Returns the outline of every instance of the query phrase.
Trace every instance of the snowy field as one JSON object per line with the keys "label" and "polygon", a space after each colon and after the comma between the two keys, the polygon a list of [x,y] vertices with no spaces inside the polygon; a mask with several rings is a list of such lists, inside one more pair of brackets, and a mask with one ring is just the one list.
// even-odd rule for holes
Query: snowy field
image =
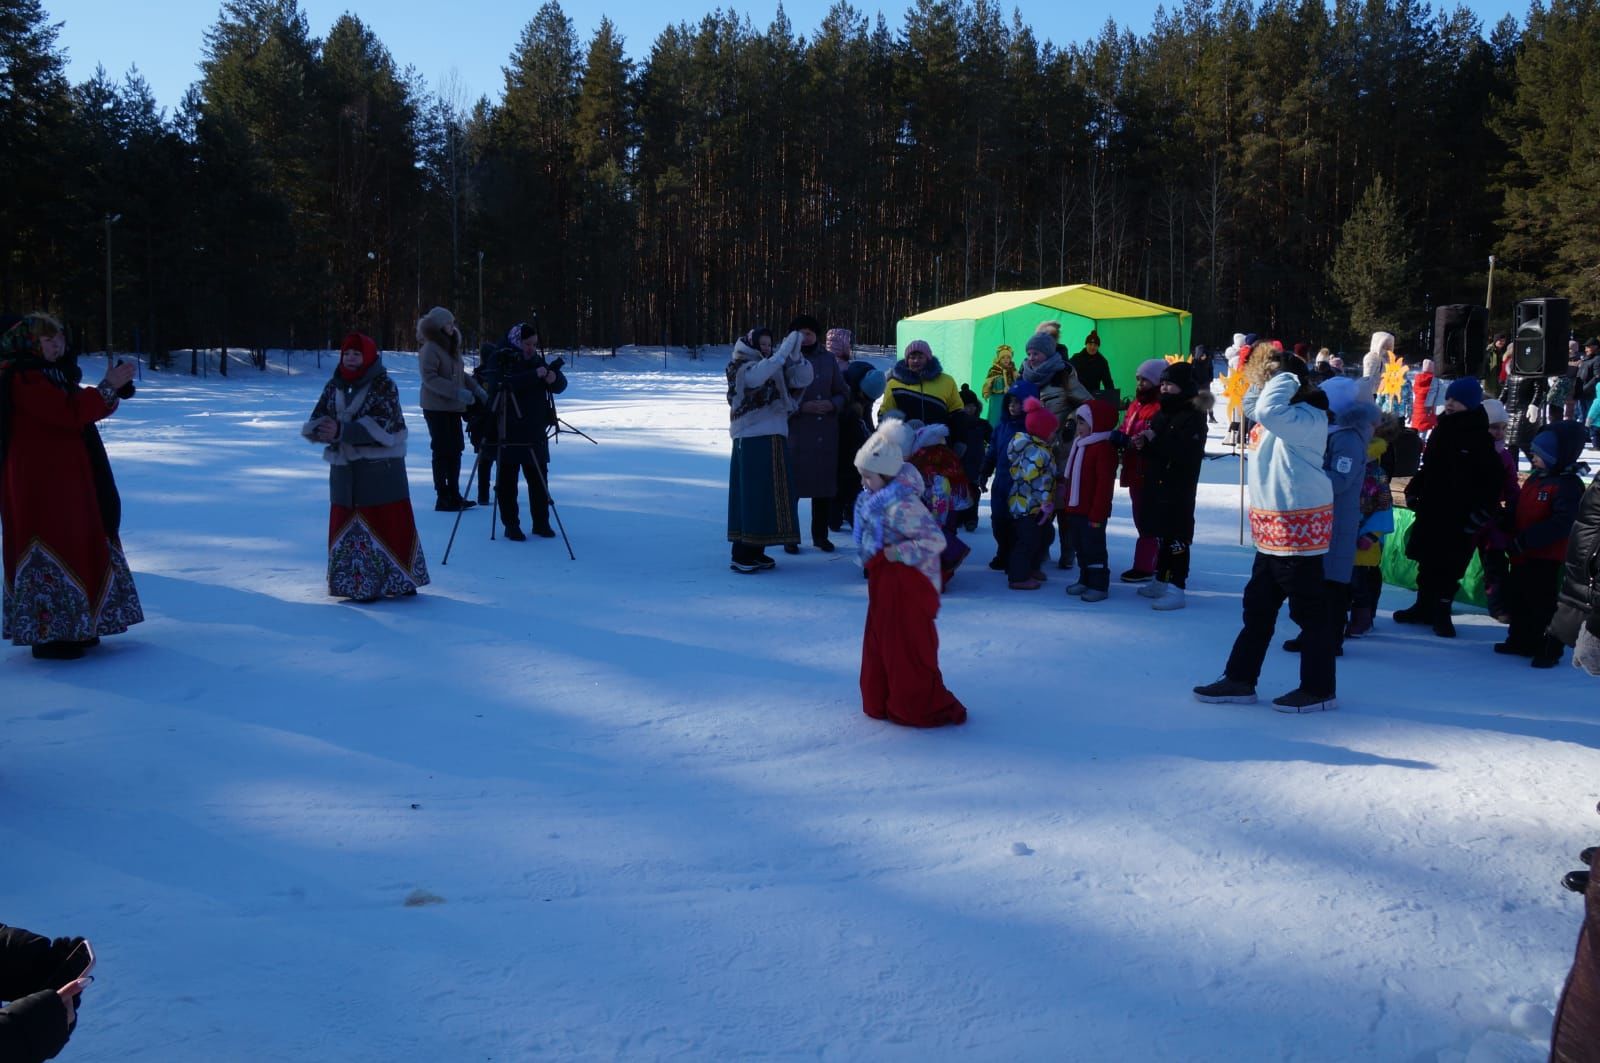
{"label": "snowy field", "polygon": [[[325,597],[326,465],[298,435],[324,377],[236,368],[231,379],[154,375],[104,428],[125,503],[124,539],[149,620],[78,663],[35,662],[23,649],[0,650],[0,921],[94,940],[100,963],[64,1061],[229,1061],[825,1058],[852,1060],[1541,1060],[1582,904],[1557,884],[1581,847],[1600,841],[1600,687],[1566,665],[1546,674],[1489,652],[1504,630],[1479,614],[1462,617],[1453,643],[1387,621],[1408,595],[1389,589],[1376,635],[1350,644],[1340,666],[1339,711],[1303,717],[1192,701],[1189,687],[1217,677],[1235,631],[1250,551],[1239,546],[1234,461],[1208,462],[1189,609],[1157,615],[1125,585],[1099,606],[1068,599],[1056,569],[1043,592],[1016,594],[991,570],[987,515],[939,617],[947,682],[972,711],[968,726],[914,733],[863,717],[855,684],[866,587],[848,552],[783,557],[770,574],[733,574],[724,540],[728,441],[720,363],[656,355],[574,365],[561,414],[601,442],[560,437],[551,486],[578,560],[558,540],[490,541],[487,511],[467,513],[448,567],[439,564],[454,516],[435,513],[414,357],[385,356],[410,406],[412,490],[433,583],[415,599],[356,606]],[[1295,661],[1274,649],[1260,686],[1264,700],[1295,685]],[[1114,573],[1132,556],[1127,500],[1120,495],[1110,532]]]}

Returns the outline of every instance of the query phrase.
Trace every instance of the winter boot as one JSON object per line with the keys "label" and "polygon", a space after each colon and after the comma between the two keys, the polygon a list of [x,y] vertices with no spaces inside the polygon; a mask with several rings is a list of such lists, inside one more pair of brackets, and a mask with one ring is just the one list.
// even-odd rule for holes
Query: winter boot
{"label": "winter boot", "polygon": [[[1286,652],[1297,653],[1302,651],[1302,640],[1300,636],[1286,640],[1281,644],[1281,648]],[[1335,642],[1335,657],[1343,657],[1342,642]]]}
{"label": "winter boot", "polygon": [[1373,622],[1373,610],[1358,607],[1352,610],[1351,616],[1344,633],[1345,638],[1352,639],[1359,638],[1368,634],[1372,630]]}
{"label": "winter boot", "polygon": [[1456,630],[1453,623],[1451,611],[1451,604],[1449,600],[1442,600],[1436,604],[1433,618],[1432,629],[1436,636],[1443,638],[1456,638]]}
{"label": "winter boot", "polygon": [[1243,681],[1231,679],[1225,675],[1214,682],[1193,688],[1193,693],[1197,700],[1207,703],[1220,703],[1253,704],[1257,699],[1254,685]]}
{"label": "winter boot", "polygon": [[1120,582],[1127,583],[1144,583],[1153,580],[1155,576],[1154,572],[1143,571],[1133,568],[1123,572],[1119,578]]}
{"label": "winter boot", "polygon": [[1030,591],[1040,589],[1042,583],[1038,580],[1031,577],[1023,580],[1007,582],[1009,589],[1014,590]]}
{"label": "winter boot", "polygon": [[1065,588],[1065,594],[1073,596],[1080,596],[1090,589],[1087,584],[1080,580],[1071,584]]}
{"label": "winter boot", "polygon": [[1554,636],[1546,634],[1542,637],[1539,647],[1532,657],[1530,663],[1533,668],[1547,669],[1555,667],[1561,660],[1564,652],[1564,644]]}
{"label": "winter boot", "polygon": [[519,542],[526,541],[527,536],[519,526],[511,526],[504,529],[504,538],[510,541],[514,541]]}
{"label": "winter boot", "polygon": [[1086,589],[1080,596],[1081,600],[1092,603],[1106,600],[1108,596],[1109,578],[1109,570],[1102,566],[1093,566],[1083,569],[1083,579],[1086,585]]}
{"label": "winter boot", "polygon": [[[1158,611],[1174,611],[1183,609],[1186,605],[1185,593],[1184,588],[1168,584],[1163,595],[1153,600],[1151,604],[1152,609]],[[1143,589],[1138,593],[1143,593]]]}
{"label": "winter boot", "polygon": [[1493,646],[1493,651],[1497,654],[1530,658],[1535,657],[1535,650],[1522,644],[1514,642],[1509,639]]}
{"label": "winter boot", "polygon": [[1276,711],[1288,713],[1305,713],[1330,710],[1338,707],[1334,693],[1320,693],[1307,691],[1303,689],[1297,689],[1272,700]]}
{"label": "winter boot", "polygon": [[1136,592],[1141,597],[1152,599],[1160,598],[1166,594],[1169,583],[1156,579],[1138,588]]}
{"label": "winter boot", "polygon": [[1393,612],[1393,619],[1396,623],[1421,625],[1433,623],[1433,603],[1425,601],[1419,592],[1417,600],[1412,606]]}
{"label": "winter boot", "polygon": [[67,641],[53,641],[32,645],[31,650],[32,655],[35,659],[58,660],[73,660],[82,658],[84,654],[84,646],[81,642]]}

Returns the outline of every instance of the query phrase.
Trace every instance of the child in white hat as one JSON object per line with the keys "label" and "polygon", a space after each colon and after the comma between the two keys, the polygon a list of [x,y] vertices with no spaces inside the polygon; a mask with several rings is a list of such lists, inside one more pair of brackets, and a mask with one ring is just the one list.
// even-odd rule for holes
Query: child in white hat
{"label": "child in white hat", "polygon": [[867,572],[869,601],[863,640],[860,684],[865,714],[907,726],[932,727],[966,722],[967,709],[944,685],[938,661],[938,638],[935,623],[940,601],[940,556],[946,545],[942,531],[921,499],[923,485],[920,474],[904,460],[913,445],[914,433],[903,421],[889,420],[871,435],[855,456],[855,465],[862,477],[863,492],[857,499],[852,529],[859,556]]}

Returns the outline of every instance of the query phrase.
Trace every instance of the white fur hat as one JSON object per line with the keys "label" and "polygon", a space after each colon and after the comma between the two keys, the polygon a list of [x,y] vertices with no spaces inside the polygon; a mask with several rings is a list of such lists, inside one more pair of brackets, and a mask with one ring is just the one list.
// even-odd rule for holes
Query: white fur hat
{"label": "white fur hat", "polygon": [[855,455],[854,464],[857,469],[864,472],[869,471],[891,479],[899,473],[907,453],[911,452],[914,442],[913,430],[903,420],[891,419],[884,422],[867,440]]}

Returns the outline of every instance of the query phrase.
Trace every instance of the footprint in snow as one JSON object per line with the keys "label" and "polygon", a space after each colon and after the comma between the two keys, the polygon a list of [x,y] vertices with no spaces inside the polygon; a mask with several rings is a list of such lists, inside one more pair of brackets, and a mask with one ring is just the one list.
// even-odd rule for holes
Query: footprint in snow
{"label": "footprint in snow", "polygon": [[1029,856],[1034,854],[1035,850],[1030,847],[1025,843],[1021,842],[1014,842],[1011,847],[1011,851],[1014,855],[1023,856]]}

